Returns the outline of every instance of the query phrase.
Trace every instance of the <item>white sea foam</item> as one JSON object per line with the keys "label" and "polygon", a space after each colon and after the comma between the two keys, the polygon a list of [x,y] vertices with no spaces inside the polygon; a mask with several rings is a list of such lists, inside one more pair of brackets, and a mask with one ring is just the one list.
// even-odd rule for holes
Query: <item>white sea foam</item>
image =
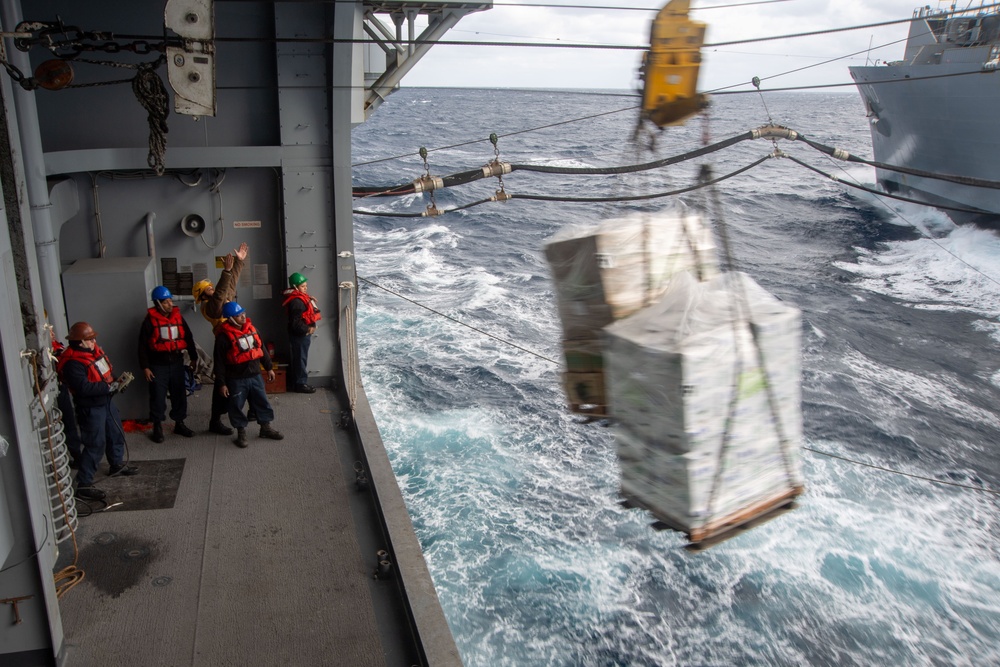
{"label": "white sea foam", "polygon": [[842,360],[851,368],[857,389],[874,409],[873,414],[889,423],[910,414],[915,400],[947,410],[986,425],[996,422],[996,413],[969,404],[959,393],[960,385],[954,378],[944,374],[928,376],[883,365],[855,351],[848,351]]}
{"label": "white sea foam", "polygon": [[968,226],[954,228],[947,236],[935,239],[927,238],[911,241],[891,242],[886,249],[858,249],[859,256],[857,264],[839,261],[836,266],[859,275],[865,289],[901,299],[923,308],[943,307],[953,310],[956,306],[989,316],[996,316],[1000,311],[1000,238],[993,232]]}
{"label": "white sea foam", "polygon": [[[797,509],[698,555],[684,552],[679,534],[652,530],[650,513],[618,506],[618,466],[608,429],[578,423],[565,409],[558,364],[547,363],[377,290],[365,290],[359,309],[359,337],[365,386],[464,664],[471,666],[733,665],[878,664],[1000,664],[998,515],[993,497],[860,466],[812,452],[804,453],[806,492]],[[396,224],[391,218],[358,230],[359,272],[450,315],[469,312],[489,332],[559,359],[559,327],[550,290],[532,279],[544,264],[523,247],[533,225],[498,216],[508,234],[487,237],[476,256],[467,256],[479,230],[448,217]],[[805,331],[810,380],[833,417],[819,417],[812,432],[831,433],[855,416],[894,437],[884,442],[859,443],[814,436],[806,443],[811,449],[878,465],[909,435],[920,451],[920,429],[900,427],[919,418],[942,420],[953,414],[981,426],[995,416],[967,402],[961,376],[894,367],[838,346],[839,334],[828,327]],[[1000,291],[963,274],[947,260],[933,260],[931,242],[911,241],[883,245],[843,268],[856,273],[864,289],[906,301],[915,307],[964,309],[981,314],[976,328],[995,333],[993,305]],[[963,253],[994,264],[990,238],[962,228],[938,240],[958,247],[969,233]],[[499,262],[486,249],[490,238],[530,258],[521,267],[507,255]],[[906,459],[905,472],[935,477],[918,458]],[[991,443],[955,443],[956,451],[981,453]],[[567,211],[543,208],[537,216],[558,223]],[[813,192],[792,180],[781,187],[789,192]],[[840,392],[860,395],[857,405],[843,402]],[[934,408],[915,417],[917,403]]]}

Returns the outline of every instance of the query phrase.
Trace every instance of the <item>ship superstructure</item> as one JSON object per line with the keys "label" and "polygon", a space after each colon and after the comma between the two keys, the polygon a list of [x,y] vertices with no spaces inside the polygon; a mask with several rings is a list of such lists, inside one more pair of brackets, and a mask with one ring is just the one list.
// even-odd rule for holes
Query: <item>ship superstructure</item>
{"label": "ship superstructure", "polygon": [[[996,180],[998,153],[1000,149],[1000,127],[994,119],[1000,104],[1000,17],[995,8],[945,12],[924,7],[915,11],[902,60],[849,69],[864,100],[870,122],[875,161],[951,176]],[[957,221],[995,225],[1000,218],[1000,190],[882,169],[877,170],[877,182],[888,192],[910,196],[941,207]]]}
{"label": "ship superstructure", "polygon": [[[376,619],[367,634],[374,644],[350,644],[369,664],[461,664],[386,456],[357,371],[357,341],[353,338],[357,281],[352,246],[351,129],[375,110],[433,43],[467,13],[488,9],[492,2],[408,1],[293,2],[170,0],[165,3],[2,0],[3,57],[0,179],[5,190],[0,256],[6,297],[0,300],[0,340],[4,365],[0,383],[0,663],[80,665],[142,641],[132,664],[217,664],[220,657],[318,665],[308,655],[332,630],[319,622],[305,630],[285,610],[324,612],[305,605],[344,603],[345,590],[305,573],[291,555],[305,546],[311,531],[295,530],[300,513],[318,526],[314,534],[357,532],[346,541],[348,555],[319,553],[348,577],[360,577],[358,592],[381,578],[383,587],[341,616]],[[194,458],[213,469],[202,519],[177,515],[175,507],[81,518],[73,501],[58,415],[48,326],[62,340],[73,322],[86,319],[97,332],[117,371],[139,376],[134,345],[152,286],[167,285],[193,329],[197,341],[210,350],[212,337],[206,322],[194,312],[191,285],[201,279],[217,280],[223,255],[246,241],[251,250],[237,294],[266,341],[283,351],[287,342],[280,294],[291,271],[303,273],[320,302],[326,325],[318,329],[310,357],[310,382],[327,388],[306,418],[288,402],[288,427],[323,457],[283,471],[279,465],[256,469],[227,461],[232,443],[201,434],[193,441],[223,452],[206,462],[200,454],[183,465],[178,495],[184,492]],[[121,592],[85,603],[86,587],[102,580],[96,571],[71,593],[74,619],[65,619],[53,575],[82,532],[80,548],[111,545],[130,530],[161,535],[202,533],[202,541],[127,548],[138,559],[203,549],[192,608],[168,606],[180,573],[144,571],[129,593],[148,585],[146,604],[131,603],[153,621],[141,622],[138,637],[109,637],[106,627],[124,634],[130,619],[100,625],[127,605]],[[222,489],[256,491],[264,504],[295,501],[274,515],[274,533],[238,530],[231,540],[212,538],[213,511],[231,512],[238,495],[219,505]],[[251,561],[258,576],[246,584],[242,600],[231,599],[234,587],[212,585],[211,572],[236,572]],[[325,507],[301,503],[346,485],[357,492],[343,502],[350,508],[337,524]],[[145,419],[145,389],[138,383],[115,399],[125,420]],[[213,607],[236,614],[228,626],[245,632],[218,642],[203,623]],[[179,450],[144,450],[145,436],[128,434],[148,470],[176,457]],[[303,601],[288,586],[305,584],[324,594]],[[295,549],[282,543],[282,530],[297,535]],[[340,642],[365,633],[337,628]],[[113,579],[128,569],[120,564],[108,574]],[[225,552],[223,571],[210,565]]]}

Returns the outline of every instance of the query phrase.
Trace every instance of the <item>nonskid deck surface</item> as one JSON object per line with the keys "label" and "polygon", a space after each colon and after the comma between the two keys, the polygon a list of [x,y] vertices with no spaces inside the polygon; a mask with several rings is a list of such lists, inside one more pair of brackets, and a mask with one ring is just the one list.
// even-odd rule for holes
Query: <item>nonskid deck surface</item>
{"label": "nonskid deck surface", "polygon": [[[208,433],[210,385],[190,398],[187,424],[197,432],[193,439],[174,435],[168,421],[165,443],[155,444],[144,433],[127,433],[131,463],[141,468],[136,477],[108,478],[106,461],[94,481],[108,493],[107,503],[126,503],[81,518],[76,537],[79,548],[78,567],[86,572],[84,580],[65,594],[60,605],[67,641],[67,665],[381,665],[394,650],[381,644],[376,608],[372,596],[372,559],[362,554],[349,506],[354,488],[353,471],[345,471],[338,451],[348,436],[335,425],[341,413],[334,394],[326,389],[312,394],[279,394],[268,396],[276,413],[273,425],[286,436],[281,442],[258,438],[258,425],[250,423],[248,449],[238,449],[229,437]],[[145,485],[155,497],[152,506],[169,505],[173,485],[177,487],[172,508],[128,510],[128,498]],[[73,562],[73,544],[69,539],[61,544],[57,571]],[[170,479],[177,474],[183,459],[179,485]]]}

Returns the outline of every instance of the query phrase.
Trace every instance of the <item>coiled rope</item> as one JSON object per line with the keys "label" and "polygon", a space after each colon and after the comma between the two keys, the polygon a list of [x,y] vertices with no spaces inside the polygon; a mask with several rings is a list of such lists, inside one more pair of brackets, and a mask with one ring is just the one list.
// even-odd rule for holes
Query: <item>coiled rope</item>
{"label": "coiled rope", "polygon": [[168,131],[166,120],[169,112],[167,91],[159,75],[154,71],[159,61],[152,65],[144,64],[139,67],[136,75],[132,80],[132,89],[140,104],[146,109],[149,128],[149,153],[147,159],[147,163],[159,176],[165,172],[166,135]]}

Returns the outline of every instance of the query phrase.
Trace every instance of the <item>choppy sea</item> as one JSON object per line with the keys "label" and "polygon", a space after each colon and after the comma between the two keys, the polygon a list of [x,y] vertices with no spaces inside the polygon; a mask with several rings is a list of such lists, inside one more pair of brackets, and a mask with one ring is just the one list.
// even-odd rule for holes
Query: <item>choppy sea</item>
{"label": "choppy sea", "polygon": [[[355,216],[357,262],[361,285],[358,311],[363,380],[462,659],[469,667],[577,665],[1000,665],[1000,496],[966,487],[1000,489],[998,408],[1000,401],[1000,239],[995,232],[954,225],[940,212],[876,199],[777,157],[716,187],[721,205],[711,222],[727,229],[735,262],[764,288],[801,309],[806,492],[795,510],[700,553],[686,551],[684,535],[652,529],[652,515],[620,505],[619,472],[610,430],[569,413],[560,383],[561,330],[542,244],[563,225],[679,205],[697,208],[709,201],[704,191],[641,203],[591,204],[520,201],[482,205],[437,217]],[[388,185],[480,167],[496,157],[487,136],[497,133],[499,157],[507,162],[583,166],[621,165],[682,153],[773,121],[827,144],[871,158],[866,115],[856,92],[716,96],[707,118],[659,133],[653,149],[632,143],[636,98],[624,95],[536,91],[411,89],[395,92],[353,136],[355,185]],[[775,151],[771,142],[757,139],[679,166],[630,176],[560,176],[516,172],[503,179],[507,192],[567,196],[623,196],[685,188],[704,163],[720,176]],[[776,147],[844,180],[873,185],[874,171],[827,158],[800,142],[781,141]],[[419,213],[431,202],[427,195],[355,200],[355,209]],[[494,193],[496,179],[435,193],[437,207],[454,208]],[[417,152],[429,148],[426,167]]]}

